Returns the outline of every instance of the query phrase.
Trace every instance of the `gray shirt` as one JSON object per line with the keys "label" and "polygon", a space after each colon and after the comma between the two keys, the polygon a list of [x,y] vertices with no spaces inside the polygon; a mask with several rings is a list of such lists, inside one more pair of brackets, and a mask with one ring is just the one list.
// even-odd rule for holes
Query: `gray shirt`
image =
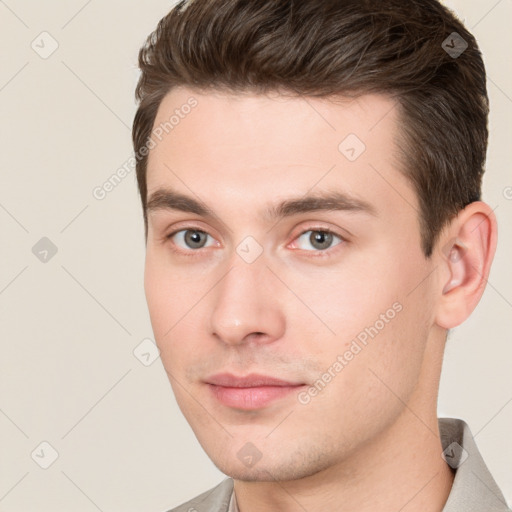
{"label": "gray shirt", "polygon": [[[444,460],[456,471],[451,491],[442,512],[512,512],[503,495],[489,471],[476,445],[468,425],[462,419],[448,418],[438,418]],[[227,478],[215,487],[197,496],[191,500],[167,512],[239,512],[233,490],[233,479]]]}

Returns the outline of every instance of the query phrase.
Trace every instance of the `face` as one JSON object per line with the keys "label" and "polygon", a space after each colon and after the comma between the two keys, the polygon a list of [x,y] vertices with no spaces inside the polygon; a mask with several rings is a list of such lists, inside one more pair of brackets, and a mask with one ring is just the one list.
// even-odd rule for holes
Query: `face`
{"label": "face", "polygon": [[[435,279],[427,278],[436,264],[422,255],[416,193],[398,168],[396,140],[399,115],[392,100],[380,95],[366,95],[354,100],[299,99],[290,97],[204,93],[184,88],[171,90],[160,106],[154,126],[154,144],[148,157],[148,232],[145,274],[145,289],[154,335],[178,404],[205,451],[221,471],[239,480],[287,480],[305,477],[352,458],[369,442],[378,438],[404,411],[404,402],[425,418],[432,403],[417,401],[417,390],[430,385],[424,354],[434,331]],[[237,381],[222,380],[221,373],[237,377],[263,376],[281,380],[278,384],[256,378]]]}

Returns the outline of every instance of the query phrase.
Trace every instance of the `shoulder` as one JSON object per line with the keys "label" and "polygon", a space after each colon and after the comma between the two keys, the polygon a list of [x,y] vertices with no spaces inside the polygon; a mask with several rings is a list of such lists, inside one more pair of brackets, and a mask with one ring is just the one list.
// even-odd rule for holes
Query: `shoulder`
{"label": "shoulder", "polygon": [[233,482],[232,478],[227,478],[221,482],[221,483],[173,509],[166,512],[227,512],[233,488]]}

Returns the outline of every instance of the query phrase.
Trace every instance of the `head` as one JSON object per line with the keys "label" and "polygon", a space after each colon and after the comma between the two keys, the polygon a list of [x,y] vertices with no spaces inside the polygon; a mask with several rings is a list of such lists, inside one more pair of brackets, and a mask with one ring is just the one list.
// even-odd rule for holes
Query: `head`
{"label": "head", "polygon": [[[481,298],[496,245],[496,223],[491,210],[480,198],[487,141],[488,104],[484,66],[475,39],[453,15],[435,0],[345,1],[301,2],[197,0],[179,3],[160,23],[139,53],[141,75],[136,92],[139,105],[132,130],[145,225],[146,253],[145,287],[154,335],[179,405],[208,455],[223,472],[244,480],[299,479],[348,458],[405,414],[404,402],[434,422],[438,384],[447,330],[463,322]],[[220,402],[211,385],[211,375],[227,372],[239,376],[256,373],[280,378],[300,386],[281,398],[244,405],[235,394]],[[244,464],[244,449],[256,454],[257,464]],[[293,421],[278,423],[293,411]]]}

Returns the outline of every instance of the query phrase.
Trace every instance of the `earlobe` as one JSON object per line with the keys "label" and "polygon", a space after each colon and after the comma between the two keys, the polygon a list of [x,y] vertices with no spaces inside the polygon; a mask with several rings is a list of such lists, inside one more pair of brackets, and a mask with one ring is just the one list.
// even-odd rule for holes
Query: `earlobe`
{"label": "earlobe", "polygon": [[470,204],[451,222],[439,243],[442,249],[439,253],[439,262],[442,278],[436,321],[439,326],[446,329],[455,327],[467,319],[478,303],[484,291],[495,251],[497,238],[497,226],[494,214],[490,207],[484,203],[479,201]]}

